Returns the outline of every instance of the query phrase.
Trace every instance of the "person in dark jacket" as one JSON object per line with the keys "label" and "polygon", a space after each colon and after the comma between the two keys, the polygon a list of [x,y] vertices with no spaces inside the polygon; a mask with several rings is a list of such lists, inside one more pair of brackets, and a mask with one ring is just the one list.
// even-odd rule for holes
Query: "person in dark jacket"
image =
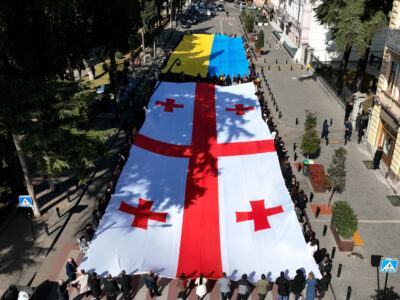
{"label": "person in dark jacket", "polygon": [[290,282],[285,277],[284,272],[281,272],[279,277],[276,279],[276,283],[278,286],[278,300],[288,300],[288,297],[290,293]]}
{"label": "person in dark jacket", "polygon": [[345,124],[345,146],[347,143],[347,141],[351,141],[352,130],[353,128],[351,120],[348,120]]}
{"label": "person in dark jacket", "polygon": [[383,148],[380,146],[379,146],[375,153],[373,161],[374,168],[375,170],[379,168],[380,163],[383,153]]}
{"label": "person in dark jacket", "polygon": [[69,296],[67,287],[67,283],[63,280],[59,280],[58,282],[57,291],[58,299],[61,300],[69,300]]}
{"label": "person in dark jacket", "polygon": [[130,300],[131,298],[131,287],[130,283],[131,281],[131,277],[128,275],[127,275],[125,270],[124,269],[121,273],[121,279],[120,281],[121,285],[121,289],[123,293],[123,296],[125,300]]}
{"label": "person in dark jacket", "polygon": [[104,282],[104,284],[105,292],[107,296],[107,300],[116,300],[117,298],[117,296],[120,290],[118,284],[112,279],[111,274],[107,274],[106,279]]}
{"label": "person in dark jacket", "polygon": [[305,287],[305,282],[306,282],[304,274],[302,270],[300,269],[299,268],[296,272],[297,275],[295,277],[291,286],[291,288],[292,292],[295,294],[295,300],[297,300],[301,297],[303,296],[303,291]]}
{"label": "person in dark jacket", "polygon": [[101,285],[99,277],[96,272],[94,272],[90,275],[89,279],[88,283],[89,283],[91,294],[96,300],[100,300],[101,299],[103,295],[101,287]]}
{"label": "person in dark jacket", "polygon": [[151,298],[152,298],[155,296],[160,296],[162,295],[158,292],[157,283],[158,276],[157,274],[153,274],[151,270],[148,270],[146,275],[144,275],[144,278],[147,289],[148,288]]}
{"label": "person in dark jacket", "polygon": [[247,299],[248,296],[250,291],[250,287],[251,287],[250,283],[247,279],[247,274],[243,274],[241,278],[238,282],[238,289],[237,300],[246,299]]}
{"label": "person in dark jacket", "polygon": [[331,275],[328,272],[324,271],[325,272],[322,272],[323,277],[319,280],[317,280],[317,286],[318,294],[317,298],[320,300],[324,297],[327,290],[328,290],[331,279]]}
{"label": "person in dark jacket", "polygon": [[329,127],[328,122],[326,119],[323,124],[322,134],[321,135],[321,139],[324,138],[324,139],[328,139]]}
{"label": "person in dark jacket", "polygon": [[67,262],[66,265],[66,273],[68,277],[70,282],[75,280],[76,279],[77,265],[73,258],[71,257],[70,257]]}

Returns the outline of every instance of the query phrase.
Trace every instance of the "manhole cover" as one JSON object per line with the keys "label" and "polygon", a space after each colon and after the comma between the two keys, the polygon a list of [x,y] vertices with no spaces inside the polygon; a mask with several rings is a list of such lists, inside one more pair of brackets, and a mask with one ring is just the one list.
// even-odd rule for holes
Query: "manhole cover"
{"label": "manhole cover", "polygon": [[396,195],[388,195],[390,196],[386,196],[389,200],[391,202],[392,206],[400,206],[400,196]]}
{"label": "manhole cover", "polygon": [[363,162],[367,168],[368,169],[374,169],[373,161],[363,161]]}

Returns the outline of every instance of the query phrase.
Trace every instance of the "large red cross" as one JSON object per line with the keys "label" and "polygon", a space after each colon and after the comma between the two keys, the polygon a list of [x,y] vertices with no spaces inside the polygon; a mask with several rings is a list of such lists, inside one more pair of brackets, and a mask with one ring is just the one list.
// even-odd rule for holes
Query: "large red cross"
{"label": "large red cross", "polygon": [[175,104],[176,99],[171,99],[167,98],[166,101],[167,102],[156,101],[156,105],[160,106],[164,106],[164,112],[173,112],[173,109],[176,108],[184,108],[184,105],[182,104]]}
{"label": "large red cross", "polygon": [[139,202],[138,207],[134,207],[127,204],[122,200],[119,209],[121,211],[135,216],[131,226],[141,228],[147,231],[148,221],[149,219],[164,223],[166,222],[167,213],[154,212],[150,211],[154,201],[149,201],[139,198]]}
{"label": "large red cross", "polygon": [[229,143],[217,143],[216,113],[215,102],[215,86],[207,83],[196,83],[191,145],[178,145],[161,142],[139,134],[135,138],[134,145],[143,149],[162,155],[183,158],[189,158],[185,195],[179,257],[177,272],[177,278],[183,272],[193,277],[201,273],[213,278],[220,278],[222,271],[219,224],[218,183],[218,157],[228,156],[245,155],[275,151],[273,140]]}
{"label": "large red cross", "polygon": [[268,216],[271,216],[276,214],[283,213],[283,209],[281,205],[274,207],[265,209],[264,204],[264,200],[259,200],[255,201],[249,201],[253,211],[247,212],[236,212],[236,222],[241,222],[245,221],[254,220],[254,231],[257,231],[271,228],[268,220]]}
{"label": "large red cross", "polygon": [[227,108],[224,110],[229,111],[235,111],[236,113],[236,115],[245,115],[246,110],[247,111],[254,110],[254,106],[246,107],[245,108],[243,104],[235,104],[235,108]]}

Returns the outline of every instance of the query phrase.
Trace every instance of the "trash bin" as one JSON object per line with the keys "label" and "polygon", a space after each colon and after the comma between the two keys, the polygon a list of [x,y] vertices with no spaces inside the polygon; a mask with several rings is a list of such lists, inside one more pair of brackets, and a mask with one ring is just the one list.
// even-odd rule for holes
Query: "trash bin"
{"label": "trash bin", "polygon": [[310,175],[309,174],[309,166],[310,164],[308,159],[304,159],[303,162],[303,174],[306,176]]}

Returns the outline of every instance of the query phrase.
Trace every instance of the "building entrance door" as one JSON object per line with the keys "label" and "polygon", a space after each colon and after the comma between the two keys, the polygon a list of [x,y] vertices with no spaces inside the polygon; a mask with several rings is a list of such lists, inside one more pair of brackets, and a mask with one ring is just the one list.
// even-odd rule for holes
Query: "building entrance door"
{"label": "building entrance door", "polygon": [[384,127],[382,127],[381,135],[379,141],[379,146],[382,146],[383,150],[382,160],[385,164],[385,165],[389,166],[391,161],[394,147],[395,137]]}

